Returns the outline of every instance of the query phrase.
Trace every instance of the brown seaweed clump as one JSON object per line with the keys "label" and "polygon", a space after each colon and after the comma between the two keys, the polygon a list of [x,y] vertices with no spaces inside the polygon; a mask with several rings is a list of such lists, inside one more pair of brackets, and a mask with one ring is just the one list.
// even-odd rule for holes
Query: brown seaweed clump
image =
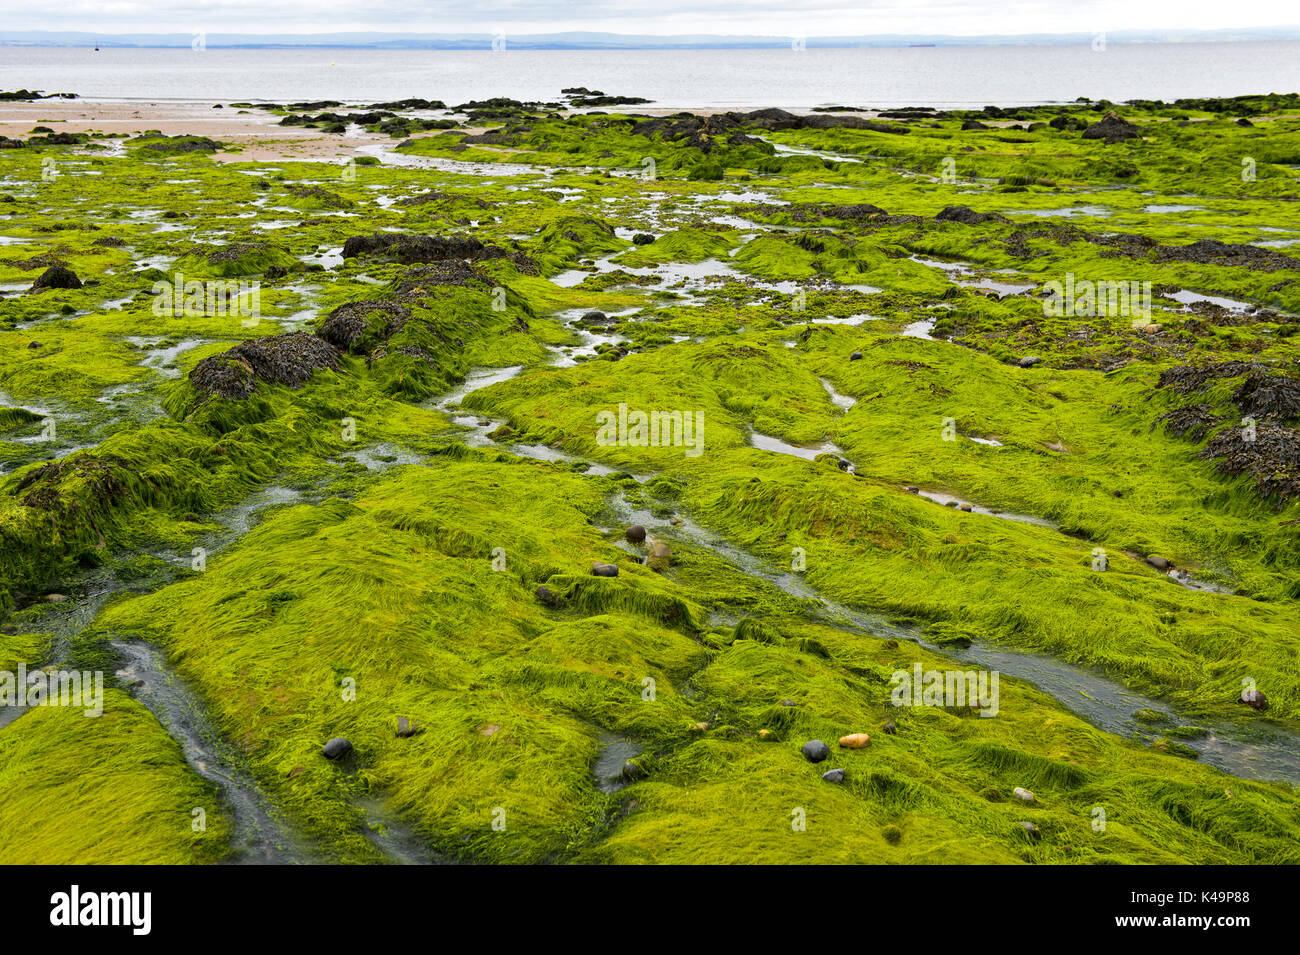
{"label": "brown seaweed clump", "polygon": [[1227,428],[1213,437],[1199,456],[1204,459],[1219,459],[1216,468],[1220,473],[1231,476],[1245,476],[1253,479],[1262,497],[1287,501],[1300,499],[1300,430],[1282,426],[1262,425],[1252,434],[1245,429]]}
{"label": "brown seaweed clump", "polygon": [[386,340],[402,328],[411,318],[411,309],[400,303],[387,300],[349,301],[330,312],[322,324],[317,334],[340,351],[351,351],[373,333]]}
{"label": "brown seaweed clump", "polygon": [[223,398],[243,400],[254,393],[258,380],[298,388],[308,381],[316,371],[338,368],[338,355],[333,345],[321,338],[300,331],[243,342],[224,353],[206,358],[197,363],[189,376],[190,384],[200,391]]}

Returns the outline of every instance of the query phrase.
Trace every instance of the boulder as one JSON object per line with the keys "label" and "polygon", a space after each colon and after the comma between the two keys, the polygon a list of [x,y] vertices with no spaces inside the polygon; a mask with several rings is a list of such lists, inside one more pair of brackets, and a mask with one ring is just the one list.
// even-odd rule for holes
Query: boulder
{"label": "boulder", "polygon": [[1241,702],[1256,710],[1263,711],[1269,709],[1269,704],[1265,695],[1262,691],[1254,688],[1244,689],[1240,697]]}
{"label": "boulder", "polygon": [[672,564],[672,552],[668,545],[661,543],[657,543],[650,549],[646,559],[646,566],[660,573],[666,572]]}
{"label": "boulder", "polygon": [[1086,128],[1081,136],[1086,139],[1100,139],[1109,144],[1116,143],[1135,138],[1142,138],[1142,132],[1139,127],[1122,119],[1114,110],[1109,110],[1100,122]]}
{"label": "boulder", "polygon": [[844,782],[845,776],[845,770],[841,768],[837,768],[828,771],[822,775],[823,780],[831,783],[840,784]]}
{"label": "boulder", "polygon": [[628,541],[634,544],[641,544],[646,540],[647,534],[646,529],[641,525],[637,524],[629,527],[625,532],[625,536]]}
{"label": "boulder", "polygon": [[40,291],[46,289],[77,289],[82,287],[82,282],[74,272],[65,266],[56,264],[49,267],[37,278],[31,287],[30,291]]}
{"label": "boulder", "polygon": [[952,205],[944,208],[934,216],[935,221],[954,222],[968,225],[981,224],[987,222],[1010,222],[1007,218],[997,213],[979,213],[967,207],[958,205]]}
{"label": "boulder", "polygon": [[329,740],[322,749],[322,755],[326,758],[332,760],[336,760],[346,755],[352,751],[353,747],[348,739],[341,737],[337,737]]}
{"label": "boulder", "polygon": [[617,577],[619,573],[619,568],[615,565],[597,562],[592,564],[591,573],[596,576],[607,577]]}
{"label": "boulder", "polygon": [[829,757],[830,753],[830,749],[823,741],[815,739],[807,742],[801,746],[801,752],[807,760],[813,763],[817,763],[822,761]]}

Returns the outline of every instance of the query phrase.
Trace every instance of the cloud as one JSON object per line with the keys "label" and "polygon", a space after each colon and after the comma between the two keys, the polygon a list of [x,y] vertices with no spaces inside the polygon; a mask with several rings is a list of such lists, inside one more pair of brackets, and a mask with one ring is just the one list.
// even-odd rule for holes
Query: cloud
{"label": "cloud", "polygon": [[516,34],[585,31],[658,34],[693,33],[793,36],[819,36],[906,33],[966,35],[1049,32],[1091,33],[1132,28],[1204,29],[1277,25],[1297,20],[1292,8],[1268,2],[1237,6],[1217,0],[1152,0],[1140,4],[1127,0],[771,0],[482,0],[473,4],[436,0],[415,6],[408,0],[79,0],[39,8],[28,0],[0,0],[0,35],[13,30],[156,33],[225,32],[258,33],[312,33],[368,30],[385,32],[490,33],[497,29]]}

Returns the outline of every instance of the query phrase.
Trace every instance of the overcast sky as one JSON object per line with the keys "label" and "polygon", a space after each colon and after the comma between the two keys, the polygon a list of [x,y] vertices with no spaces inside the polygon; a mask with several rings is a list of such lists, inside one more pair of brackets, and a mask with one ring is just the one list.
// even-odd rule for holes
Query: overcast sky
{"label": "overcast sky", "polygon": [[391,32],[549,33],[575,30],[655,34],[695,33],[800,36],[912,33],[964,35],[1049,32],[1092,33],[1134,28],[1207,29],[1300,24],[1300,5],[1294,0],[1254,0],[1245,3],[1222,0],[605,0],[599,3],[582,0],[345,0],[64,0],[44,5],[25,0],[0,0],[0,30],[55,30],[109,33],[134,32],[170,33],[215,32],[286,33],[368,30]]}

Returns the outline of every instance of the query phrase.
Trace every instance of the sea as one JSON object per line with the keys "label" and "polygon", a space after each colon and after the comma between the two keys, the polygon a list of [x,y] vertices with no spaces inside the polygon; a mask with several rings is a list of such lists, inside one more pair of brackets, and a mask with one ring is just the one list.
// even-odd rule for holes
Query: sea
{"label": "sea", "polygon": [[878,109],[913,105],[946,108],[1065,103],[1081,98],[1112,100],[1192,98],[1300,90],[1300,41],[1260,42],[963,46],[833,49],[729,50],[650,51],[516,51],[505,49],[466,52],[308,48],[276,49],[197,49],[0,47],[0,91],[22,88],[76,93],[85,101],[107,103],[177,103],[335,101],[364,104],[417,97],[456,104],[498,96],[541,102],[556,102],[562,89],[575,86],[650,99],[652,109],[751,109],[773,106],[791,109],[838,106]]}

